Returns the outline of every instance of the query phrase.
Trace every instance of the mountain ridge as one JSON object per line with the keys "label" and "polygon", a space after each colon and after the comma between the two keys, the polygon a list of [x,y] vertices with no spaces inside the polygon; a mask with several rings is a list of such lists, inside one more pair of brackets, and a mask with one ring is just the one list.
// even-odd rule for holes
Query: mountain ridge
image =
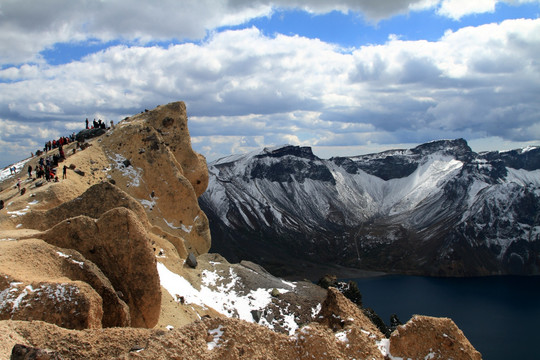
{"label": "mountain ridge", "polygon": [[199,200],[201,207],[212,220],[213,248],[227,257],[247,257],[251,260],[262,258],[263,263],[279,272],[283,264],[298,258],[305,262],[326,263],[330,262],[370,270],[443,276],[461,276],[507,274],[538,274],[540,261],[538,250],[540,228],[537,222],[540,209],[540,148],[536,147],[506,151],[474,153],[464,139],[434,141],[409,149],[400,149],[365,155],[320,159],[307,147],[284,146],[218,160],[209,164],[210,181],[207,191]]}

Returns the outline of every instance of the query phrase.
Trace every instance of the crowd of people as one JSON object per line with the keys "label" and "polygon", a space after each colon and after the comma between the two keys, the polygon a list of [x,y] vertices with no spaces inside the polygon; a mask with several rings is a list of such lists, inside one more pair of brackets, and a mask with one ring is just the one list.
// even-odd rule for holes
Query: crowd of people
{"label": "crowd of people", "polygon": [[[35,154],[31,152],[31,157],[39,157],[38,163],[33,167],[30,163],[27,168],[29,178],[32,178],[32,174],[34,171],[36,179],[44,179],[49,182],[52,181],[59,181],[58,174],[57,175],[58,164],[66,159],[66,155],[63,147],[76,141],[76,134],[72,133],[71,135],[62,137],[48,141],[44,145],[43,150],[37,150]],[[108,129],[105,121],[94,119],[91,125],[88,118],[85,119],[86,129]],[[62,178],[67,179],[67,166],[64,164],[62,171]],[[17,168],[13,165],[10,169],[10,175],[17,174]],[[19,178],[16,186],[21,190],[21,179]],[[58,149],[57,153],[46,155],[54,149]],[[110,121],[110,128],[114,127],[113,121]],[[74,153],[79,146],[78,143],[77,148],[73,149]]]}
{"label": "crowd of people", "polygon": [[[29,181],[34,181],[36,179],[43,179],[48,182],[59,182],[59,163],[63,162],[66,158],[64,147],[78,140],[76,134],[72,133],[71,135],[58,138],[46,142],[42,150],[37,150],[35,154],[31,153],[31,158],[38,157],[37,165],[34,161],[34,167],[29,163],[27,169]],[[106,122],[99,119],[91,124],[86,117],[86,129],[103,129],[108,130]],[[27,190],[23,185],[23,180],[19,177],[15,186],[19,191],[22,196]],[[77,146],[73,150],[73,154],[79,149],[84,150],[87,146],[82,139],[82,143],[77,142]],[[66,179],[68,166],[64,164],[62,168],[62,179]],[[14,175],[18,173],[19,169],[15,166],[10,166],[10,175]],[[4,208],[4,202],[0,199],[0,209]],[[111,119],[110,124],[110,129],[114,128],[114,123]],[[43,182],[36,182],[35,186],[42,186]],[[50,153],[51,151],[58,149],[58,152]],[[35,175],[35,179],[33,177],[33,172]]]}
{"label": "crowd of people", "polygon": [[[35,171],[35,175],[36,179],[44,178],[47,181],[58,181],[57,170],[59,161],[66,159],[63,152],[59,154],[50,155],[46,157],[40,157],[38,165],[33,170],[31,165],[28,166],[28,173],[29,177],[32,177],[32,170]],[[64,165],[63,174],[63,179],[67,178],[66,177],[66,172],[68,166]]]}
{"label": "crowd of people", "polygon": [[43,152],[47,153],[47,152],[57,148],[62,148],[63,146],[75,141],[75,132],[68,137],[60,137],[57,141],[56,139],[51,141],[46,142],[44,148]]}
{"label": "crowd of people", "polygon": [[[100,128],[102,129],[106,129],[107,127],[106,123],[100,119],[98,119],[97,122],[95,118],[93,121],[93,123],[91,127],[88,118],[86,118],[86,129],[96,129]],[[112,119],[111,122],[111,128],[114,126],[113,123]]]}

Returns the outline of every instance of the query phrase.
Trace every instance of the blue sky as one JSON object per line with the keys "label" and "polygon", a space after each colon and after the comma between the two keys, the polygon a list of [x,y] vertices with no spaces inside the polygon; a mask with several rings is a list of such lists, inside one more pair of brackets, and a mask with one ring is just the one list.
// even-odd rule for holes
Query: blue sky
{"label": "blue sky", "polygon": [[442,138],[466,138],[475,151],[514,148],[540,144],[540,0],[388,0],[288,1],[222,1],[128,0],[102,1],[55,0],[37,2],[30,0],[0,0],[0,167],[27,157],[49,140],[81,130],[86,117],[117,121],[147,108],[177,100],[186,101],[193,147],[209,159],[285,143],[312,146],[318,156],[353,155],[411,146]]}

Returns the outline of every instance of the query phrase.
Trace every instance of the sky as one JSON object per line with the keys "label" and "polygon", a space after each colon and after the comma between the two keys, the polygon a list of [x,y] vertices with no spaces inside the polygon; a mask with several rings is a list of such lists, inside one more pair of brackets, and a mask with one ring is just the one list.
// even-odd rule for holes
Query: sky
{"label": "sky", "polygon": [[540,143],[540,0],[275,0],[39,0],[0,0],[0,168],[18,161],[43,148],[45,142],[83,129],[85,118],[117,121],[158,105],[180,100],[186,103],[193,148],[211,161],[225,156],[283,144],[310,146],[319,157],[356,155],[409,147],[433,140],[465,138],[475,151],[512,149]]}

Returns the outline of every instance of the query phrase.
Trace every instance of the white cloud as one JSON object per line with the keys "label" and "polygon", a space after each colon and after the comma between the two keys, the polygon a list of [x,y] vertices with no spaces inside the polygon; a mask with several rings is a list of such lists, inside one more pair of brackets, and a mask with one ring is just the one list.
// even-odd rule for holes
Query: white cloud
{"label": "white cloud", "polygon": [[[451,18],[455,20],[459,20],[465,16],[484,13],[492,13],[495,11],[497,3],[505,3],[513,5],[529,3],[538,3],[538,0],[476,0],[472,1],[468,0],[442,0],[437,11],[439,15]],[[432,7],[434,1],[426,0]]]}
{"label": "white cloud", "polygon": [[[118,121],[126,116],[172,101],[186,100],[194,146],[211,158],[260,147],[291,142],[316,145],[325,148],[346,145],[359,147],[384,143],[417,143],[438,138],[463,137],[471,139],[488,136],[523,142],[540,138],[538,126],[540,83],[540,19],[532,20],[511,20],[498,24],[470,27],[447,33],[438,41],[406,41],[391,37],[386,44],[364,46],[346,51],[318,40],[282,35],[267,37],[254,28],[216,33],[200,44],[186,43],[168,47],[114,46],[69,64],[54,66],[41,63],[0,69],[0,92],[4,98],[0,106],[0,141],[4,144],[15,143],[22,134],[39,145],[45,140],[38,130],[52,131],[49,136],[66,135],[74,131],[78,122],[82,130],[85,117]],[[32,145],[27,145],[25,152],[35,151]]]}
{"label": "white cloud", "polygon": [[458,20],[464,16],[474,14],[490,12],[494,12],[497,0],[477,0],[473,1],[467,0],[443,0],[438,11],[439,14],[443,16],[449,17],[453,19]]}
{"label": "white cloud", "polygon": [[[326,13],[334,10],[360,13],[368,22],[375,22],[399,14],[428,9],[436,9],[440,15],[458,19],[466,15],[493,10],[500,0],[386,0],[340,0],[336,1],[316,0],[261,0],[257,1],[245,0],[191,0],[187,1],[167,0],[138,0],[136,6],[129,0],[90,1],[76,0],[55,0],[45,1],[23,0],[1,0],[0,5],[0,64],[21,64],[27,62],[44,62],[39,53],[46,49],[52,49],[56,43],[71,43],[104,42],[118,40],[141,45],[156,41],[204,39],[208,32],[220,27],[243,24],[252,19],[271,15],[275,9],[301,9],[317,14]],[[512,4],[530,2],[536,2],[540,0],[504,0]]]}

